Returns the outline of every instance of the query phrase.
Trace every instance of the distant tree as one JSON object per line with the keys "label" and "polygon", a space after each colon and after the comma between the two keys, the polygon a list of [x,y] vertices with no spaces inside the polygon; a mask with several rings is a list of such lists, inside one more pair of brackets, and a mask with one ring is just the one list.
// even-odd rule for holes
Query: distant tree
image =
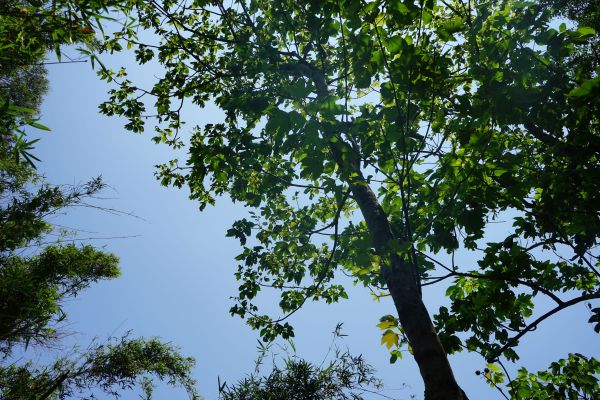
{"label": "distant tree", "polygon": [[26,65],[18,67],[4,68],[0,69],[3,73],[0,77],[0,98],[12,104],[35,110],[39,109],[43,97],[47,91],[48,83],[46,77],[47,73],[46,68],[42,65]]}
{"label": "distant tree", "polygon": [[[600,80],[597,72],[596,31],[583,20],[551,28],[558,15],[576,18],[578,1],[566,1],[571,7],[564,15],[556,2],[425,0],[303,0],[166,1],[130,1],[129,17],[137,21],[136,29],[126,26],[105,44],[107,50],[131,47],[139,64],[157,61],[165,71],[151,88],[136,86],[125,70],[100,69],[100,77],[118,84],[101,108],[105,114],[127,116],[127,129],[141,133],[150,116],[156,116],[154,141],[181,148],[182,109],[214,103],[225,115],[223,122],[193,127],[187,163],[172,160],[157,171],[163,185],[188,186],[202,209],[224,194],[252,209],[248,218],[237,221],[227,234],[240,240],[243,249],[238,259],[239,294],[230,312],[245,318],[267,340],[294,335],[287,318],[311,300],[337,301],[348,296],[335,277],[343,272],[369,288],[376,296],[390,296],[398,313],[381,317],[382,341],[392,352],[393,362],[408,348],[418,364],[425,388],[425,400],[467,398],[456,381],[446,355],[465,350],[480,353],[487,364],[481,375],[506,396],[543,398],[552,385],[564,397],[597,398],[598,362],[590,357],[570,355],[546,372],[533,375],[522,369],[517,382],[507,381],[501,363],[518,361],[518,341],[560,311],[578,304],[590,304],[592,328],[600,332],[600,308],[592,305],[600,297],[598,239],[599,234]],[[255,298],[268,287],[281,292],[281,317],[261,314]],[[424,305],[425,287],[441,283],[449,301],[431,318]],[[598,2],[588,1],[582,6],[586,16],[597,16]],[[139,27],[152,31],[150,35],[138,37]],[[582,380],[572,374],[572,367],[585,376]]]}
{"label": "distant tree", "polygon": [[78,187],[68,188],[48,185],[34,168],[32,160],[38,160],[31,152],[35,140],[27,140],[26,127],[48,129],[36,121],[39,107],[47,88],[46,71],[41,65],[48,50],[52,48],[59,52],[62,45],[89,40],[86,20],[102,10],[106,2],[74,1],[9,1],[0,3],[0,398],[4,400],[35,400],[71,398],[101,392],[118,397],[122,392],[138,385],[148,398],[152,394],[153,379],[163,380],[170,384],[184,387],[192,399],[198,398],[191,373],[194,363],[193,359],[182,356],[177,348],[154,339],[133,339],[127,335],[117,340],[110,337],[105,344],[93,344],[83,351],[73,351],[48,365],[26,361],[28,348],[54,346],[60,343],[61,324],[67,319],[63,304],[97,281],[119,277],[118,257],[87,245],[83,246],[67,245],[51,240],[48,234],[54,229],[47,219],[51,215],[83,202],[98,193],[105,186],[99,178]]}
{"label": "distant tree", "polygon": [[139,387],[145,399],[151,399],[154,386],[152,379],[156,378],[184,388],[191,399],[201,399],[196,393],[195,382],[190,376],[194,361],[181,356],[177,348],[155,339],[132,339],[124,337],[103,345],[96,345],[86,351],[73,354],[69,357],[60,358],[50,365],[36,365],[32,362],[18,364],[8,363],[0,368],[0,393],[3,400],[33,400],[79,398],[93,398],[93,394],[103,393],[115,398],[121,397],[124,392]]}
{"label": "distant tree", "polygon": [[[98,179],[83,186],[67,190],[43,184],[37,192],[30,192],[33,179],[40,180],[25,160],[20,162],[20,183],[12,170],[1,169],[6,184],[0,194],[0,396],[3,400],[48,399],[63,398],[100,390],[118,397],[123,390],[132,389],[137,383],[149,395],[152,389],[151,376],[184,387],[193,399],[198,398],[191,375],[195,360],[181,356],[177,348],[154,339],[132,339],[127,336],[116,341],[111,338],[107,344],[92,345],[85,351],[70,351],[70,355],[61,357],[50,365],[15,361],[27,358],[27,350],[31,347],[55,346],[60,343],[62,326],[67,316],[63,304],[97,281],[119,277],[118,258],[90,246],[63,245],[59,243],[48,245],[42,244],[53,227],[45,220],[48,216],[71,206],[79,204],[102,189],[103,183]],[[32,179],[21,179],[27,175]]]}
{"label": "distant tree", "polygon": [[[277,344],[277,354],[273,350],[273,342],[265,344],[259,342],[258,351],[254,373],[232,385],[219,382],[219,400],[361,400],[366,397],[373,398],[377,396],[391,400],[396,398],[383,394],[383,383],[374,376],[375,370],[360,356],[354,356],[347,350],[341,349],[338,344],[340,339],[348,335],[342,333],[343,323],[338,323],[333,333],[333,339],[325,357],[318,366],[298,357],[294,343],[290,340],[285,344]],[[260,373],[263,368],[270,368],[269,373],[265,375]],[[272,359],[272,365],[265,365],[268,358]]]}
{"label": "distant tree", "polygon": [[[80,187],[65,189],[43,184],[29,163],[24,160],[15,161],[9,147],[0,154],[2,183],[0,194],[0,397],[4,400],[34,400],[65,398],[100,391],[116,396],[138,384],[149,397],[152,390],[151,377],[184,387],[193,399],[198,398],[191,375],[195,360],[181,355],[177,348],[154,339],[133,339],[126,336],[119,340],[109,339],[106,344],[92,345],[85,351],[69,351],[70,355],[61,357],[50,365],[17,361],[26,358],[29,347],[43,348],[60,344],[61,328],[67,317],[63,304],[97,281],[116,278],[120,274],[117,257],[89,246],[80,246],[59,244],[43,245],[53,227],[46,221],[47,217],[70,206],[80,204],[103,188],[102,182],[98,179]],[[37,191],[31,191],[35,183],[40,186]]]}
{"label": "distant tree", "polygon": [[231,386],[224,385],[220,392],[220,399],[225,400],[361,400],[376,393],[381,387],[381,383],[374,377],[372,368],[360,357],[345,353],[338,356],[336,360],[325,367],[318,367],[304,360],[296,358],[288,358],[282,368],[276,365],[268,376],[260,376],[252,375]]}
{"label": "distant tree", "polygon": [[63,320],[65,315],[61,305],[66,298],[74,296],[91,284],[101,279],[115,278],[119,275],[118,262],[114,255],[107,254],[88,246],[61,245],[42,246],[41,253],[24,257],[19,254],[34,252],[27,247],[37,248],[36,240],[43,239],[52,228],[45,220],[45,216],[52,214],[65,207],[80,204],[86,197],[96,194],[102,187],[101,181],[95,181],[81,189],[76,188],[67,194],[58,188],[47,186],[32,194],[27,192],[20,195],[14,192],[2,192],[3,201],[0,213],[2,223],[0,231],[0,351],[8,355],[15,344],[28,344],[33,343],[46,344],[56,338],[56,331],[52,327],[57,320]]}

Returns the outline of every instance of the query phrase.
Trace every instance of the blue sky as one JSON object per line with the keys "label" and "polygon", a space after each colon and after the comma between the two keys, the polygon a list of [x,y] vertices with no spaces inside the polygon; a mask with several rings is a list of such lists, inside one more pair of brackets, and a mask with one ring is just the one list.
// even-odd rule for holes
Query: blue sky
{"label": "blue sky", "polygon": [[[229,382],[234,382],[253,370],[258,335],[236,317],[231,317],[228,311],[237,287],[233,274],[239,249],[237,241],[224,236],[234,219],[247,215],[245,210],[223,198],[213,207],[199,213],[197,204],[187,198],[187,191],[161,187],[153,176],[154,166],[173,157],[172,150],[152,143],[149,135],[126,134],[121,120],[100,115],[96,106],[106,98],[107,84],[98,80],[88,63],[49,65],[50,90],[42,109],[42,122],[53,130],[35,135],[43,137],[36,149],[36,155],[43,160],[39,168],[53,184],[80,184],[100,174],[111,187],[102,194],[105,199],[96,204],[136,216],[117,215],[92,209],[75,208],[53,220],[56,224],[79,230],[79,238],[113,238],[89,240],[94,244],[118,255],[121,260],[122,278],[97,284],[68,304],[70,319],[68,343],[78,343],[83,347],[95,337],[100,339],[132,330],[134,336],[158,336],[181,347],[184,354],[195,357],[197,361],[196,375],[200,391],[207,399],[217,399],[217,375]],[[335,305],[309,304],[293,317],[296,333],[295,343],[298,355],[319,364],[326,353],[336,324],[343,321],[347,337],[337,344],[348,347],[353,354],[362,354],[374,366],[390,391],[383,392],[399,399],[422,398],[422,384],[416,365],[409,356],[390,366],[388,352],[380,343],[380,332],[376,326],[380,316],[395,313],[391,301],[373,302],[367,290],[349,285],[350,299]],[[532,370],[544,368],[552,361],[573,351],[599,356],[597,337],[585,321],[589,318],[585,305],[581,304],[544,323],[538,331],[527,334],[521,345],[522,363]],[[450,358],[460,384],[472,399],[497,399],[499,395],[473,373],[485,365],[479,357],[461,354]],[[443,287],[435,286],[424,293],[430,312],[443,302]],[[220,117],[217,110],[198,110],[192,117],[204,122]],[[135,80],[152,81],[152,70],[134,76]],[[106,62],[116,67],[128,61],[122,58],[108,58]],[[159,390],[156,398],[172,398],[170,392]],[[462,259],[463,263],[475,263],[473,259]]]}

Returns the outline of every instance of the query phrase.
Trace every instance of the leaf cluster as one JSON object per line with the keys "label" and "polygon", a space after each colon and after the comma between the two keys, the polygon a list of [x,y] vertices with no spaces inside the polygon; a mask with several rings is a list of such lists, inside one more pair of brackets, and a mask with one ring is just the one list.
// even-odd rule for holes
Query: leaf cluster
{"label": "leaf cluster", "polygon": [[327,400],[362,400],[367,392],[379,390],[381,383],[373,377],[373,369],[359,356],[353,356],[348,353],[344,353],[325,367],[318,367],[302,359],[290,358],[285,360],[284,366],[280,367],[276,365],[268,376],[262,377],[252,375],[230,386],[225,384],[220,391],[220,399],[225,400]]}

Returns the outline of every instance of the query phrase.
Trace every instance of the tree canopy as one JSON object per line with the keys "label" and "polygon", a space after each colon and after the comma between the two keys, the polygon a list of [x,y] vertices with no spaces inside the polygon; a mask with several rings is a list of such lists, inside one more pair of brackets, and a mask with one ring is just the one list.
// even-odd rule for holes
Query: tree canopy
{"label": "tree canopy", "polygon": [[[398,314],[381,316],[382,339],[395,362],[404,346],[414,355],[425,384],[425,399],[463,399],[467,396],[456,381],[446,355],[465,350],[480,353],[489,365],[484,372],[485,380],[514,397],[545,398],[545,393],[592,399],[598,392],[598,361],[584,355],[569,355],[551,366],[549,372],[533,374],[522,368],[517,379],[507,382],[499,362],[517,362],[519,339],[562,310],[583,302],[591,305],[590,329],[600,330],[600,308],[591,304],[600,298],[597,243],[599,232],[599,62],[596,31],[585,23],[594,23],[598,10],[594,2],[586,2],[582,15],[559,9],[560,1],[546,2],[429,0],[333,0],[133,1],[128,1],[130,22],[105,42],[104,51],[132,48],[140,65],[156,60],[165,70],[150,89],[138,86],[124,70],[99,69],[100,77],[117,84],[100,108],[105,114],[126,116],[128,130],[142,132],[151,116],[155,118],[153,140],[178,148],[184,146],[182,110],[187,107],[201,109],[211,101],[224,111],[223,122],[190,127],[189,159],[160,165],[158,175],[163,185],[188,186],[202,209],[225,194],[250,208],[248,218],[237,221],[226,234],[239,239],[239,293],[231,312],[244,318],[267,340],[294,335],[287,318],[309,301],[335,302],[348,296],[337,277],[344,272],[380,297],[391,296]],[[431,317],[423,304],[423,287],[438,284],[450,300]],[[280,291],[281,316],[266,315],[257,307],[256,298],[267,287]],[[460,259],[464,253],[478,260],[474,266]],[[576,19],[568,22],[557,20],[561,15]]]}

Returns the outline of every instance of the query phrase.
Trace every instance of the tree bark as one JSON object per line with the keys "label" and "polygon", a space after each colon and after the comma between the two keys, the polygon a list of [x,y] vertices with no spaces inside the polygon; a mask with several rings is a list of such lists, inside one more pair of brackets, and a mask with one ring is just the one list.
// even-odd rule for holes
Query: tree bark
{"label": "tree bark", "polygon": [[457,384],[445,352],[440,342],[430,317],[423,302],[417,280],[417,272],[415,266],[406,262],[394,254],[388,255],[389,251],[387,247],[388,243],[398,239],[394,237],[390,224],[382,207],[360,171],[352,171],[357,174],[350,186],[353,196],[359,207],[374,241],[375,250],[385,259],[390,259],[390,265],[382,265],[381,270],[394,303],[402,327],[411,347],[425,385],[425,400],[466,400],[467,396]]}

